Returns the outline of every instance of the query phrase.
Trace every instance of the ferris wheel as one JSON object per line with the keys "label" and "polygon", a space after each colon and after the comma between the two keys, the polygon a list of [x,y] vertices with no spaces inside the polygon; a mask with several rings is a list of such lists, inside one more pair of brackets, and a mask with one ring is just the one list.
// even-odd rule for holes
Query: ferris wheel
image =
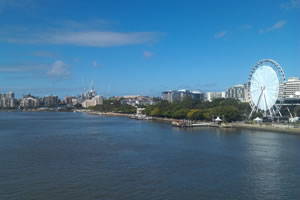
{"label": "ferris wheel", "polygon": [[263,112],[265,117],[269,116],[272,117],[278,114],[281,116],[280,109],[283,103],[283,99],[278,97],[283,97],[285,93],[285,87],[286,81],[284,73],[281,67],[278,63],[273,60],[269,59],[265,59],[258,62],[252,69],[249,76],[248,81],[248,86],[249,102],[252,110],[249,117],[250,119],[254,112]]}

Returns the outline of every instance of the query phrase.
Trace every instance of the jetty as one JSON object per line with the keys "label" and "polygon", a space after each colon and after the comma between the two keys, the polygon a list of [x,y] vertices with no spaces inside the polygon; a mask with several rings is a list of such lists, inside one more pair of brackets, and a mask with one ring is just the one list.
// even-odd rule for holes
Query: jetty
{"label": "jetty", "polygon": [[172,122],[172,126],[177,127],[207,127],[211,126],[211,123],[207,122],[208,123],[204,122],[200,123],[195,123],[191,120],[175,120],[173,121]]}

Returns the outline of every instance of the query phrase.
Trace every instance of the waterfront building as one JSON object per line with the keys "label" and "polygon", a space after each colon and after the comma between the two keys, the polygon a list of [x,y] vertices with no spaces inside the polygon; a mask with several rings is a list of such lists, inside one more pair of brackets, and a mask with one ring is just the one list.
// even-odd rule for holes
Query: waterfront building
{"label": "waterfront building", "polygon": [[78,99],[77,98],[73,98],[72,101],[72,105],[74,105],[78,104]]}
{"label": "waterfront building", "polygon": [[92,98],[93,99],[88,99],[83,102],[82,103],[82,107],[87,108],[91,106],[102,105],[103,103],[103,98],[100,96],[98,95]]}
{"label": "waterfront building", "polygon": [[123,96],[123,98],[128,99],[135,99],[139,97],[141,97],[141,95],[127,95]]}
{"label": "waterfront building", "polygon": [[87,99],[91,99],[97,96],[97,94],[93,88],[87,93],[86,98]]}
{"label": "waterfront building", "polygon": [[49,96],[45,96],[44,99],[44,106],[47,107],[56,107],[58,103],[58,96],[55,96],[51,95]]}
{"label": "waterfront building", "polygon": [[180,89],[182,90],[178,90],[174,92],[178,93],[179,99],[179,101],[183,101],[184,99],[189,97],[190,99],[192,97],[191,92],[191,91],[184,89]]}
{"label": "waterfront building", "polygon": [[300,100],[300,81],[298,77],[292,77],[288,78],[288,79],[286,83],[285,93],[284,98],[294,98],[298,99],[299,98]]}
{"label": "waterfront building", "polygon": [[[74,105],[78,103],[81,104],[87,100],[90,100],[97,96],[97,94],[95,90],[93,88],[92,86],[91,90],[90,90],[87,92],[83,92],[78,96],[77,100],[74,100],[74,103],[72,99],[71,102],[73,102],[73,106]],[[75,98],[74,96],[73,98]]]}
{"label": "waterfront building", "polygon": [[201,92],[197,90],[193,90],[195,91],[191,91],[191,95],[192,99],[195,99],[203,101],[205,100],[205,93]]}
{"label": "waterfront building", "polygon": [[29,95],[31,94],[26,94],[20,101],[20,106],[23,108],[36,108],[40,107],[40,102],[39,98],[37,98],[33,96]]}
{"label": "waterfront building", "polygon": [[16,100],[13,92],[9,92],[6,94],[0,94],[0,108],[14,108],[16,105]]}
{"label": "waterfront building", "polygon": [[73,98],[75,97],[71,96],[65,96],[64,99],[64,103],[68,105],[74,104],[73,103]]}
{"label": "waterfront building", "polygon": [[124,98],[120,100],[120,101],[121,104],[125,104],[133,106],[141,106],[154,105],[155,103],[153,99],[154,98],[148,97],[137,95],[127,95],[121,98]]}
{"label": "waterfront building", "polygon": [[144,112],[145,108],[137,108],[136,113],[136,115],[143,115],[143,110]]}
{"label": "waterfront building", "polygon": [[83,93],[81,93],[79,97],[77,99],[77,103],[81,104],[82,103],[86,100],[86,95]]}
{"label": "waterfront building", "polygon": [[241,102],[245,102],[249,103],[251,101],[251,97],[249,92],[248,91],[248,84],[244,84],[244,100]]}
{"label": "waterfront building", "polygon": [[211,102],[212,100],[220,98],[226,98],[226,92],[207,92],[206,95],[206,100]]}
{"label": "waterfront building", "polygon": [[[298,77],[291,77],[284,83],[280,83],[279,88],[279,98],[282,99],[300,99],[300,81]],[[285,87],[285,91],[284,89]]]}
{"label": "waterfront building", "polygon": [[178,101],[182,101],[186,98],[190,98],[200,100],[204,100],[205,96],[204,93],[203,93],[199,91],[192,91],[184,89],[180,90],[174,90],[166,91],[162,92],[162,99],[165,100],[166,100],[171,103],[174,102]]}
{"label": "waterfront building", "polygon": [[39,103],[40,107],[43,107],[44,105],[44,98],[40,97],[42,98],[39,98]]}
{"label": "waterfront building", "polygon": [[180,97],[179,92],[175,91],[164,91],[166,92],[162,92],[162,99],[167,101],[171,103],[176,101],[180,101]]}
{"label": "waterfront building", "polygon": [[232,87],[227,89],[226,94],[226,98],[232,98],[240,100],[241,102],[245,102],[245,85],[239,84],[237,85],[236,85]]}
{"label": "waterfront building", "polygon": [[6,96],[6,97],[10,99],[14,99],[15,97],[14,93],[12,92],[8,92]]}

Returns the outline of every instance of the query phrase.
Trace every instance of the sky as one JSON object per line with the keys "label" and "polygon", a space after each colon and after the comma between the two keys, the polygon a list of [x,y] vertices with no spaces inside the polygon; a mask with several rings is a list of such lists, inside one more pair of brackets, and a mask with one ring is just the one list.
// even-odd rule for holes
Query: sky
{"label": "sky", "polygon": [[174,0],[98,0],[92,1],[70,0],[63,1],[59,0],[0,0],[0,94],[13,90],[18,98],[27,93],[40,97],[52,94],[62,97],[68,95],[77,95],[93,86],[99,95],[106,96],[117,96],[137,94],[151,96],[160,96],[162,91],[177,89],[187,89],[205,91],[225,91],[228,87],[247,82],[250,70],[259,60],[269,58],[275,60],[281,65],[287,77],[300,77],[300,0],[199,0],[195,1],[187,0],[178,1]]}

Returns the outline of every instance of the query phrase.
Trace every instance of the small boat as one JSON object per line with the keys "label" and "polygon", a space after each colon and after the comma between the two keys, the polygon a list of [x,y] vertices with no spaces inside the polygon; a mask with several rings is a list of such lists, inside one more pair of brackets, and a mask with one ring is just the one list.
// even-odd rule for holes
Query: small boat
{"label": "small boat", "polygon": [[132,119],[136,119],[136,116],[133,114],[132,114],[128,116]]}
{"label": "small boat", "polygon": [[144,117],[144,120],[152,120],[152,117],[151,116],[148,116]]}
{"label": "small boat", "polygon": [[172,126],[179,127],[184,127],[184,123],[183,122],[179,120],[174,120],[176,121],[172,121]]}

